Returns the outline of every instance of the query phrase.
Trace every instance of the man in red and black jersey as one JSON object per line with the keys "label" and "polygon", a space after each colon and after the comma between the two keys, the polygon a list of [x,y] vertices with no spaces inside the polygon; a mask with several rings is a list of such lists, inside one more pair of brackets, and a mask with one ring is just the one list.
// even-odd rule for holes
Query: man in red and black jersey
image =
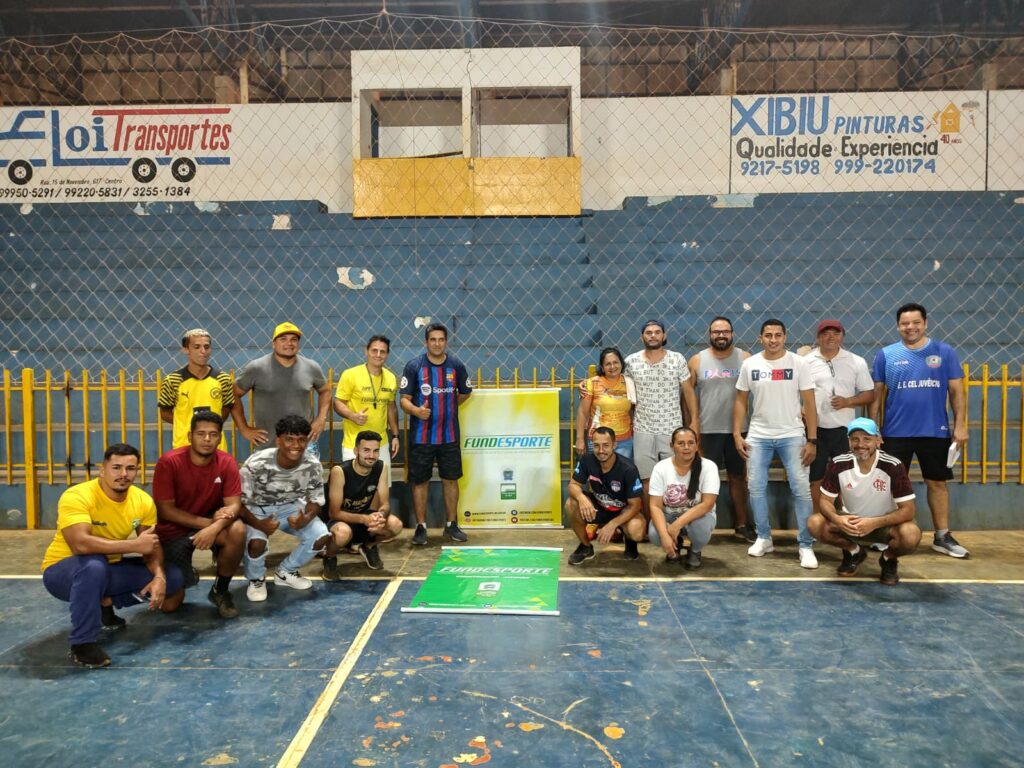
{"label": "man in red and black jersey", "polygon": [[[877,425],[869,418],[855,418],[847,426],[850,452],[837,456],[827,465],[821,487],[821,497],[818,511],[810,517],[808,525],[813,536],[823,542],[840,548],[844,555],[837,571],[840,576],[852,576],[867,556],[867,547],[873,543],[887,546],[880,557],[881,583],[896,585],[899,580],[897,557],[914,552],[921,538],[921,531],[915,522],[915,496],[905,466],[896,458],[879,450],[881,439]],[[835,501],[841,497],[842,509],[837,512]]]}
{"label": "man in red and black jersey", "polygon": [[410,445],[408,474],[417,526],[413,538],[414,545],[427,544],[426,521],[428,487],[435,461],[442,483],[446,517],[444,537],[461,543],[468,539],[456,521],[459,493],[458,481],[463,474],[459,436],[458,408],[470,397],[472,390],[466,368],[457,357],[447,352],[448,330],[442,323],[432,323],[425,331],[426,352],[406,364],[400,384],[401,408],[410,415],[409,437]]}

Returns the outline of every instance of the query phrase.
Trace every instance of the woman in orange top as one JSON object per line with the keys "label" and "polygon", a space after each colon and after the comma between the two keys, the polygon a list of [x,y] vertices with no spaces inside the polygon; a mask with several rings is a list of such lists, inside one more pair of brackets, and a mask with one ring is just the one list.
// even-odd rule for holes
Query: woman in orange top
{"label": "woman in orange top", "polygon": [[632,460],[632,414],[633,404],[630,399],[627,378],[623,373],[625,366],[623,357],[616,347],[608,347],[601,351],[597,368],[598,375],[584,379],[580,384],[580,402],[577,417],[577,430],[576,451],[580,456],[589,448],[590,436],[597,427],[603,426],[611,428],[616,434],[616,453]]}

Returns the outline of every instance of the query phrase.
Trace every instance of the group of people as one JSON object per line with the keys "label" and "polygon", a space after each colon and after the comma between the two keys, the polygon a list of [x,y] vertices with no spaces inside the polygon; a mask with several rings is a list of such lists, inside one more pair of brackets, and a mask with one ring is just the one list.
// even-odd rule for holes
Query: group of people
{"label": "group of people", "polygon": [[[135,485],[140,452],[128,444],[110,445],[95,479],[69,488],[59,500],[57,530],[42,563],[44,585],[52,595],[71,604],[70,657],[85,667],[106,666],[111,659],[97,642],[101,631],[126,625],[114,609],[147,602],[151,610],[174,612],[200,577],[192,562],[195,549],[212,551],[217,574],[207,597],[225,620],[238,616],[229,585],[241,567],[251,603],[267,600],[266,561],[270,535],[279,530],[299,540],[274,573],[274,584],[303,591],[313,585],[299,570],[317,556],[323,558],[323,579],[338,580],[338,554],[350,550],[373,569],[383,568],[379,545],[396,538],[403,524],[390,508],[391,462],[401,449],[397,407],[409,414],[407,475],[416,523],[412,544],[426,545],[427,492],[435,464],[441,480],[446,520],[442,536],[457,543],[468,540],[457,521],[461,460],[458,411],[473,392],[466,368],[448,349],[448,329],[437,322],[425,328],[425,352],[407,362],[400,381],[386,366],[391,341],[379,335],[368,340],[365,362],[343,371],[333,396],[334,411],[343,418],[342,463],[331,468],[325,483],[317,445],[333,401],[322,366],[300,354],[302,330],[288,321],[273,329],[270,353],[249,362],[232,379],[211,365],[212,335],[204,329],[187,330],[181,341],[187,364],[164,379],[158,398],[162,419],[172,424],[173,447],[156,462],[152,497]],[[896,557],[913,551],[920,539],[907,465],[918,456],[936,529],[933,548],[959,558],[968,555],[948,530],[947,449],[967,439],[961,368],[952,348],[927,337],[927,310],[911,303],[896,312],[901,341],[878,352],[870,374],[864,360],[842,348],[845,332],[841,322],[826,319],[818,325],[817,346],[804,357],[786,350],[786,328],[780,320],[765,320],[759,335],[764,351],[754,355],[734,348],[731,321],[717,316],[709,326],[709,347],[688,360],[667,348],[666,325],[654,319],[641,326],[643,349],[624,359],[614,347],[601,351],[598,374],[582,382],[576,447],[579,457],[568,486],[566,513],[580,544],[568,559],[574,567],[595,556],[593,545],[623,536],[626,558],[636,559],[644,539],[664,549],[666,559],[697,569],[715,526],[720,466],[725,466],[735,513],[736,533],[752,542],[747,554],[758,557],[773,551],[767,500],[768,466],[776,453],[786,469],[797,517],[800,565],[815,568],[814,538],[844,550],[839,575],[853,575],[871,543],[881,548],[882,582],[897,583]],[[228,415],[256,449],[240,467],[225,450],[224,422]],[[881,388],[887,388],[882,433],[876,426]],[[955,415],[952,434],[946,418],[947,396]],[[252,393],[252,422],[245,415],[244,399]],[[857,406],[867,407],[872,418],[854,418]],[[756,526],[748,524],[747,496]]]}
{"label": "group of people", "polygon": [[[736,535],[749,541],[748,555],[759,558],[774,551],[768,503],[769,467],[776,456],[785,470],[797,523],[799,564],[811,570],[819,566],[813,547],[815,539],[840,547],[844,553],[838,574],[851,576],[866,556],[861,543],[881,549],[881,581],[898,583],[897,556],[912,552],[921,538],[908,472],[915,455],[925,483],[935,531],[931,549],[960,559],[969,554],[949,530],[949,488],[954,458],[968,437],[962,367],[952,347],[927,335],[927,309],[909,302],[895,312],[899,340],[878,351],[869,370],[866,360],[843,347],[846,331],[840,320],[824,319],[817,325],[816,346],[801,355],[787,349],[786,324],[774,318],[763,321],[758,337],[763,350],[755,354],[734,347],[732,321],[719,315],[709,323],[709,346],[688,360],[668,349],[665,324],[651,319],[640,327],[644,348],[624,359],[617,348],[602,349],[596,375],[581,382],[576,437],[577,463],[569,484],[565,510],[580,543],[567,562],[577,566],[594,557],[593,540],[604,544],[621,535],[626,559],[638,558],[638,543],[646,539],[663,548],[667,560],[697,569],[717,521],[716,503],[720,488],[719,468],[724,465],[730,488]],[[857,417],[857,408],[867,409],[868,417]]]}

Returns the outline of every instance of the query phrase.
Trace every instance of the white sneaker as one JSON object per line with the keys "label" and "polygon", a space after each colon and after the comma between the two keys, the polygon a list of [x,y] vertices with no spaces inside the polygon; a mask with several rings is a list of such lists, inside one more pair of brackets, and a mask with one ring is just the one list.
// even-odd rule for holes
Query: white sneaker
{"label": "white sneaker", "polygon": [[297,571],[291,572],[278,568],[275,572],[275,583],[280,584],[298,590],[309,590],[312,586],[312,581],[300,575]]}
{"label": "white sneaker", "polygon": [[799,547],[799,553],[800,567],[808,569],[818,569],[818,562],[816,557],[812,548],[808,547]]}
{"label": "white sneaker", "polygon": [[747,549],[747,555],[755,557],[761,557],[774,551],[773,543],[771,538],[759,538]]}
{"label": "white sneaker", "polygon": [[265,579],[250,579],[246,592],[247,599],[251,602],[262,602],[267,600],[267,591]]}

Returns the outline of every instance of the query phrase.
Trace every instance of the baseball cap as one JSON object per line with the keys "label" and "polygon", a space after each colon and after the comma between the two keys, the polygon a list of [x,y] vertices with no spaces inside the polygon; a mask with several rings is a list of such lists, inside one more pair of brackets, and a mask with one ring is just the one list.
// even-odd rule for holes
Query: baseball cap
{"label": "baseball cap", "polygon": [[879,436],[879,431],[877,425],[873,420],[865,417],[859,417],[854,419],[848,424],[847,429],[848,435],[856,431],[862,431],[873,436]]}
{"label": "baseball cap", "polygon": [[818,323],[816,334],[819,334],[828,329],[832,329],[837,330],[842,333],[845,333],[845,329],[840,321],[835,319],[824,319]]}
{"label": "baseball cap", "polygon": [[665,324],[661,320],[655,319],[650,319],[643,323],[641,330],[642,333],[648,326],[654,325],[659,326],[664,333],[666,331]]}
{"label": "baseball cap", "polygon": [[295,334],[301,337],[303,332],[294,324],[286,321],[279,324],[275,327],[272,337],[272,340],[276,340],[281,335],[290,333]]}

